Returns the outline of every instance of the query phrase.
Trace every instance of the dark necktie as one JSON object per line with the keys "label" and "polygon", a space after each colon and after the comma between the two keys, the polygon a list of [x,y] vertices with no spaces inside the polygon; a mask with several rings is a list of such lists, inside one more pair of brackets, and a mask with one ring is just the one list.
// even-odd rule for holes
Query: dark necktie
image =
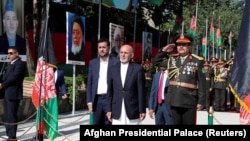
{"label": "dark necktie", "polygon": [[162,93],[164,78],[164,71],[162,71],[161,74],[159,83],[158,96],[158,104],[161,104],[162,102]]}

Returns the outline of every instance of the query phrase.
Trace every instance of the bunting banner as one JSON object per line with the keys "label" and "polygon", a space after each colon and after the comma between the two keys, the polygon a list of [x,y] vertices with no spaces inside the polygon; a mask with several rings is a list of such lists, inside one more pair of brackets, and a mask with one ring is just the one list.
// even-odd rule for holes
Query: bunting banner
{"label": "bunting banner", "polygon": [[102,0],[102,4],[107,7],[111,8],[122,9],[120,10],[130,11],[131,9],[131,0]]}
{"label": "bunting banner", "polygon": [[148,0],[148,4],[157,5],[155,6],[160,6],[164,0]]}

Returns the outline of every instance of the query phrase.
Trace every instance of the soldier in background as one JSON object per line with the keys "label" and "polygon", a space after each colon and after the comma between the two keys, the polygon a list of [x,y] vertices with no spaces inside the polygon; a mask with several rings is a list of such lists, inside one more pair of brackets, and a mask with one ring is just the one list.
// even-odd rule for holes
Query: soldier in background
{"label": "soldier in background", "polygon": [[224,67],[225,63],[226,62],[222,59],[220,59],[217,65],[217,67],[213,67],[213,68],[210,72],[210,74],[214,77],[213,82],[214,80],[213,90],[214,88],[214,107],[215,111],[225,111],[226,101],[226,91],[229,90],[228,85],[228,70]]}
{"label": "soldier in background", "polygon": [[148,60],[150,59],[145,59],[147,60],[143,61],[142,66],[144,68],[145,80],[146,80],[145,83],[146,101],[148,102],[149,97],[150,93],[151,86],[152,84],[152,80],[154,72],[154,69],[152,68],[151,61]]}
{"label": "soldier in background", "polygon": [[212,106],[212,102],[213,100],[211,94],[212,89],[211,84],[211,80],[210,69],[210,65],[208,61],[205,61],[204,65],[203,66],[203,73],[205,74],[206,78],[206,100],[204,105],[206,106],[202,108],[204,109],[202,110],[209,110],[209,107]]}
{"label": "soldier in background", "polygon": [[214,88],[214,76],[212,74],[213,72],[212,71],[213,69],[218,67],[217,62],[218,64],[218,59],[215,58],[217,57],[212,57],[210,60],[210,71],[211,85],[212,91],[211,89],[210,95],[211,101],[210,101],[212,106],[214,105],[214,101],[215,97],[213,86]]}

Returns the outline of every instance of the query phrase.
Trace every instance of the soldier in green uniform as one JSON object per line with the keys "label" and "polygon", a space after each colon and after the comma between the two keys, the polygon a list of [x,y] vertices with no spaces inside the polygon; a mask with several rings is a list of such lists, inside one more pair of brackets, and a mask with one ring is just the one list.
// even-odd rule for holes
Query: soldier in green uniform
{"label": "soldier in green uniform", "polygon": [[212,92],[211,82],[210,67],[210,65],[208,61],[205,61],[204,65],[203,66],[203,73],[205,74],[206,78],[206,100],[204,104],[206,106],[202,108],[204,109],[202,110],[209,110],[209,107],[213,105],[212,104],[213,99],[212,101],[211,90]]}
{"label": "soldier in green uniform", "polygon": [[214,107],[215,111],[225,111],[226,101],[226,91],[228,88],[228,70],[224,67],[225,63],[226,62],[222,59],[220,59],[217,65],[218,65],[217,67],[213,67],[213,68],[210,72],[210,74],[214,77],[213,81],[214,81],[213,87],[214,91]]}
{"label": "soldier in green uniform", "polygon": [[[171,113],[174,126],[175,125],[196,125],[196,118],[197,110],[201,110],[204,105],[205,97],[205,75],[202,71],[204,60],[203,62],[203,58],[196,55],[190,53],[192,40],[191,38],[182,34],[182,35],[176,38],[174,44],[169,44],[162,48],[162,49],[155,57],[153,61],[156,66],[163,60],[161,59],[165,57],[169,58],[169,67],[168,69],[169,73],[170,85],[168,89],[166,100],[167,104],[171,105]],[[174,52],[175,47],[177,49],[177,53]]]}

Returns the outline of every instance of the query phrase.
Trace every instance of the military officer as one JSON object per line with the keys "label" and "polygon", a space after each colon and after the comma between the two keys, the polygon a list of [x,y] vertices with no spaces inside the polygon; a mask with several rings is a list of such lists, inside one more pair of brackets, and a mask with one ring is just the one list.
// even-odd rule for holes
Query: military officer
{"label": "military officer", "polygon": [[212,101],[213,101],[212,97],[210,93],[212,91],[211,82],[210,67],[209,61],[205,61],[204,65],[203,66],[203,73],[205,74],[206,78],[206,100],[204,106],[206,107],[203,107],[203,110],[208,110],[210,105],[211,107],[212,105]]}
{"label": "military officer", "polygon": [[214,107],[215,111],[225,111],[226,101],[226,90],[228,90],[228,70],[224,67],[225,63],[226,62],[222,59],[219,59],[217,66],[218,67],[213,67],[213,68],[210,72],[210,74],[214,77],[213,81],[214,81],[213,87],[214,91]]}
{"label": "military officer", "polygon": [[197,110],[201,110],[203,106],[205,99],[205,75],[202,71],[203,65],[203,58],[196,55],[190,53],[191,48],[192,40],[189,36],[183,34],[176,38],[174,44],[169,44],[162,48],[162,49],[155,57],[153,61],[155,65],[158,65],[162,59],[165,57],[169,58],[169,67],[168,69],[169,73],[170,85],[168,89],[166,100],[167,104],[169,104],[171,108],[171,113],[174,126],[175,125],[192,125],[196,124],[196,116]]}

